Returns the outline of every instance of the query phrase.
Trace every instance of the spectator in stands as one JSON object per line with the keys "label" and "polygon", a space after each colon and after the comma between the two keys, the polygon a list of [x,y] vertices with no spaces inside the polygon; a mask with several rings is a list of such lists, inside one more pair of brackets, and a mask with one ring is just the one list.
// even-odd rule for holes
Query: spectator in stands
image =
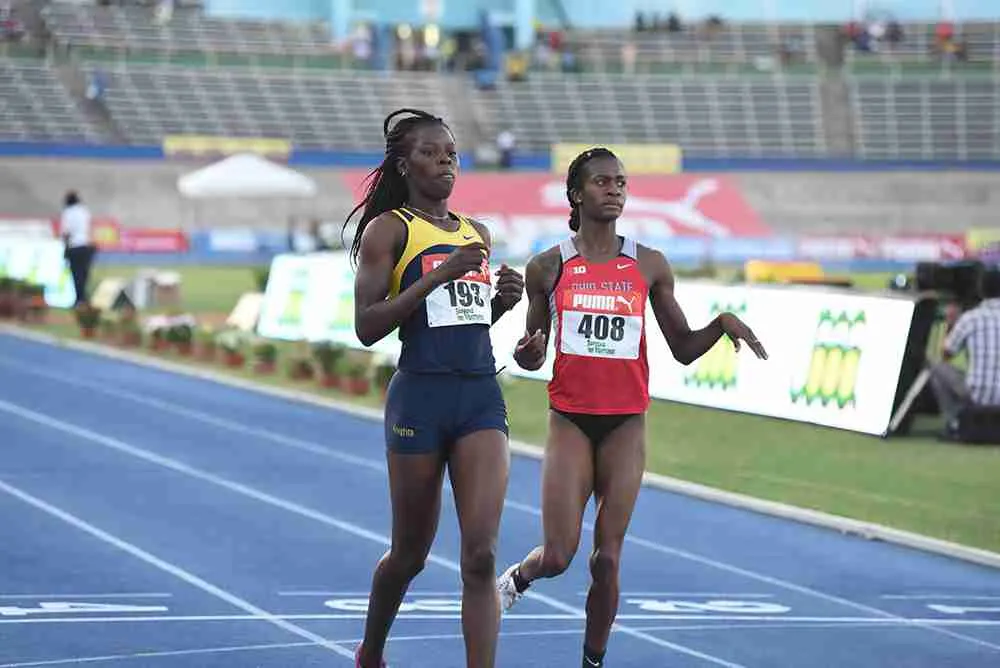
{"label": "spectator in stands", "polygon": [[[930,383],[945,420],[945,438],[954,438],[958,431],[958,418],[963,409],[972,404],[1000,407],[1000,271],[984,272],[981,287],[982,303],[958,317],[952,313],[948,318],[949,332],[942,351],[943,361],[932,367]],[[949,362],[963,351],[968,355],[968,370],[965,374]]]}
{"label": "spectator in stands", "polygon": [[637,32],[642,32],[646,30],[646,24],[644,14],[640,11],[636,11],[635,17],[634,30]]}
{"label": "spectator in stands", "polygon": [[671,33],[679,33],[683,31],[683,25],[679,15],[675,12],[672,11],[669,15],[667,25],[668,31]]}
{"label": "spectator in stands", "polygon": [[65,244],[65,255],[73,278],[76,295],[76,306],[88,303],[87,287],[91,268],[96,249],[92,234],[92,221],[90,212],[82,203],[77,193],[71,190],[65,197],[65,203],[60,222],[60,231]]}

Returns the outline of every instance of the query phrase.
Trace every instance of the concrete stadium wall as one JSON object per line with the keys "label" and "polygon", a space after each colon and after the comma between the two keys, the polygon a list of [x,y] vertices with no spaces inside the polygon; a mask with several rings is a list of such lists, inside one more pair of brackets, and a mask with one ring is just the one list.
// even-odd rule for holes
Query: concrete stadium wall
{"label": "concrete stadium wall", "polygon": [[[970,227],[997,227],[1000,208],[1000,172],[995,165],[966,166],[892,165],[853,164],[847,163],[773,162],[774,171],[766,171],[768,161],[686,161],[686,170],[726,172],[740,183],[745,197],[768,225],[780,233],[837,232],[962,232]],[[158,161],[154,148],[111,154],[111,159],[63,157],[72,153],[49,151],[47,157],[0,157],[0,216],[56,216],[66,189],[76,189],[97,215],[115,216],[124,225],[136,227],[177,227],[193,229],[229,226],[284,227],[289,215],[315,216],[340,221],[353,206],[353,196],[338,179],[338,166],[371,166],[378,156],[332,156],[293,154],[290,164],[316,178],[322,195],[314,202],[235,200],[195,204],[183,201],[176,192],[177,177],[209,161]]]}

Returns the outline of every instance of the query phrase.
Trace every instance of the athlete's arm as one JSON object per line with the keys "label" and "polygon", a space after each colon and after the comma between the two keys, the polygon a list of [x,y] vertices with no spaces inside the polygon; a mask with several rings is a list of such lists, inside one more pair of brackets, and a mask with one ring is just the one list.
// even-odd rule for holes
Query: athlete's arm
{"label": "athlete's arm", "polygon": [[[503,263],[497,272],[496,292],[491,301],[492,316],[491,324],[495,324],[505,313],[513,308],[521,299],[524,288],[524,280],[520,273]],[[492,249],[492,242],[490,230],[483,224],[469,218],[470,223],[474,226],[491,251]]]}
{"label": "athlete's arm", "polygon": [[480,267],[486,248],[482,243],[475,243],[460,247],[451,253],[446,261],[434,270],[423,275],[394,298],[387,299],[399,248],[403,242],[404,228],[402,223],[394,214],[385,213],[371,221],[363,232],[359,256],[359,264],[355,282],[355,328],[357,336],[363,345],[369,346],[380,340],[397,328],[422,302],[434,288]]}
{"label": "athlete's arm", "polygon": [[640,247],[641,260],[649,277],[651,304],[661,331],[676,360],[687,366],[709,351],[722,335],[727,335],[732,341],[737,351],[740,347],[740,341],[744,339],[759,359],[767,359],[767,353],[748,326],[732,313],[720,313],[703,329],[692,330],[674,294],[674,277],[668,261],[660,252]]}
{"label": "athlete's arm", "polygon": [[554,286],[555,275],[558,270],[559,254],[547,251],[530,259],[526,267],[525,286],[529,301],[526,318],[526,333],[518,343],[513,356],[518,365],[527,370],[538,370],[545,362],[551,323],[549,296]]}

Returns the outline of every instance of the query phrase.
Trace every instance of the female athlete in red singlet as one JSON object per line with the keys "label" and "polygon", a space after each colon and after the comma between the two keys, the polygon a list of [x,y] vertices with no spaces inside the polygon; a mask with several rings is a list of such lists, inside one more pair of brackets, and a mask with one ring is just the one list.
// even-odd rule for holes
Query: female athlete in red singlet
{"label": "female athlete in red singlet", "polygon": [[726,334],[738,348],[742,339],[760,359],[768,356],[750,329],[733,314],[723,313],[702,329],[692,331],[673,294],[674,278],[664,255],[616,234],[615,225],[625,203],[628,182],[620,161],[608,149],[594,148],[578,156],[569,167],[566,192],[572,209],[569,226],[577,234],[531,259],[526,268],[526,291],[529,297],[526,334],[518,344],[514,359],[525,369],[536,370],[544,364],[550,329],[555,326],[555,361],[549,389],[550,407],[549,435],[543,470],[543,543],[497,580],[504,608],[509,609],[535,579],[555,576],[566,570],[578,547],[584,510],[592,493],[597,501],[594,548],[590,558],[592,581],[586,605],[587,616],[583,668],[601,667],[618,604],[618,574],[621,549],[641,483],[645,456],[644,415],[649,403],[645,329],[646,296],[674,358],[686,365],[696,360]]}

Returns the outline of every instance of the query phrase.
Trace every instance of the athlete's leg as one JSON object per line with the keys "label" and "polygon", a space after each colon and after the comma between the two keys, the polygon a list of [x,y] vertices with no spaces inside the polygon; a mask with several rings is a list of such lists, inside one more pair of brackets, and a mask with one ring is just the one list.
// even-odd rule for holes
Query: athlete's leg
{"label": "athlete's leg", "polygon": [[542,485],[542,518],[544,542],[529,553],[518,568],[519,578],[526,584],[536,579],[558,576],[568,568],[579,544],[583,515],[594,484],[594,449],[587,436],[568,419],[550,410],[549,432],[543,464]]}
{"label": "athlete's leg", "polygon": [[468,668],[490,668],[494,666],[500,611],[499,597],[495,585],[495,561],[497,537],[509,475],[509,452],[507,434],[495,429],[488,429],[461,436],[452,448],[448,463],[461,534],[462,620]]}
{"label": "athlete's leg", "polygon": [[422,570],[434,539],[439,520],[444,463],[443,454],[439,451],[416,454],[405,454],[391,451],[387,454],[392,514],[392,546],[378,563],[374,573],[360,658],[363,668],[376,668],[380,663],[389,631],[410,582]]}
{"label": "athlete's leg", "polygon": [[590,558],[592,581],[587,600],[587,618],[585,638],[585,647],[599,656],[603,656],[617,611],[619,594],[619,563],[624,539],[641,485],[645,460],[644,415],[638,415],[627,420],[609,434],[597,449],[594,492],[597,502],[597,514],[595,524],[594,549]]}

